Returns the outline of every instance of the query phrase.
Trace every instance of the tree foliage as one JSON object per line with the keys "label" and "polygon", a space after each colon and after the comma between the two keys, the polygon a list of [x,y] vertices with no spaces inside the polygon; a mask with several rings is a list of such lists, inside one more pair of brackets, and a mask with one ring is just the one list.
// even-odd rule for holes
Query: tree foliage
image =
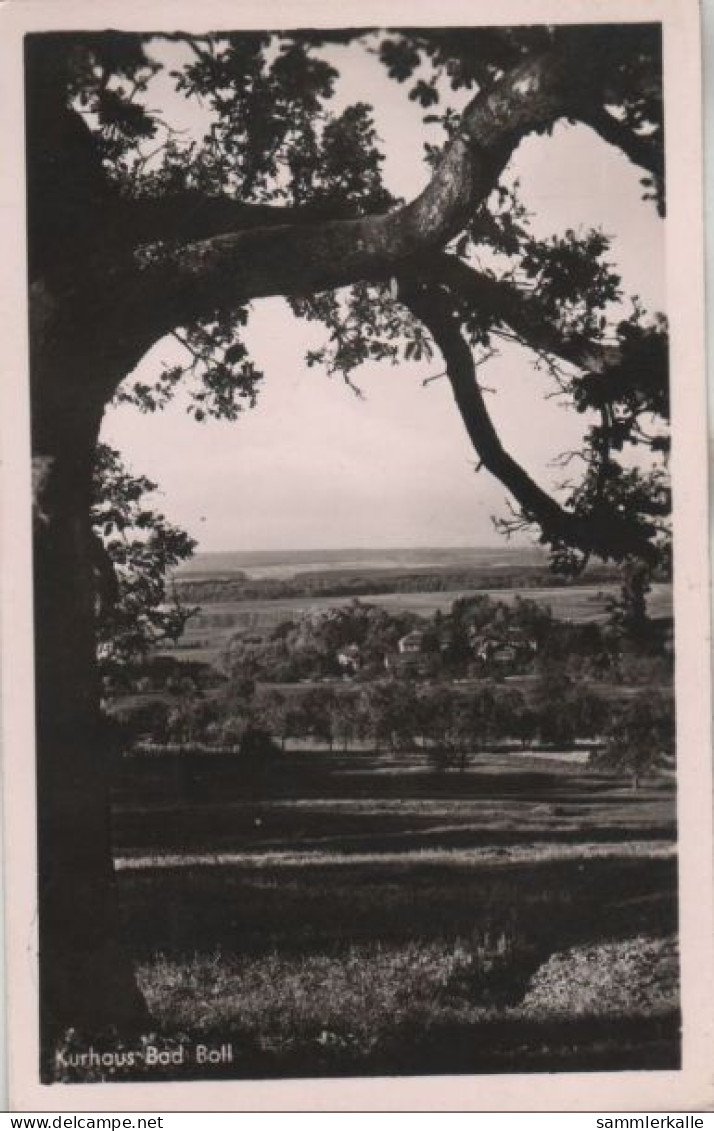
{"label": "tree foliage", "polygon": [[640,694],[631,700],[623,710],[616,712],[611,722],[605,747],[595,760],[595,764],[605,769],[629,773],[636,788],[642,777],[666,767],[672,769],[675,750],[675,718],[674,703],[672,695],[648,692]]}
{"label": "tree foliage", "polygon": [[[183,344],[186,361],[158,374],[155,383],[121,384],[116,394],[148,411],[166,403],[180,382],[190,388],[189,410],[200,421],[211,416],[234,417],[256,398],[262,376],[242,341],[251,297],[221,292],[219,260],[232,238],[254,232],[270,258],[269,229],[306,229],[318,254],[356,220],[412,215],[385,187],[374,110],[366,99],[333,109],[340,80],[338,47],[373,52],[444,139],[424,151],[432,176],[433,208],[450,211],[450,195],[468,192],[443,237],[428,236],[419,215],[410,250],[391,250],[385,231],[380,249],[373,238],[340,290],[303,261],[301,280],[274,284],[297,316],[323,325],[326,344],[310,351],[306,360],[351,380],[365,360],[405,363],[442,351],[462,416],[481,463],[504,482],[514,498],[512,516],[500,522],[505,531],[530,528],[551,548],[557,569],[578,571],[592,554],[621,561],[633,555],[660,569],[668,569],[667,324],[634,304],[624,318],[622,281],[609,260],[610,241],[602,231],[568,231],[539,239],[507,171],[507,158],[527,132],[548,132],[557,120],[588,126],[646,172],[644,196],[664,207],[660,32],[655,25],[589,27],[246,33],[161,37],[113,33],[34,36],[28,42],[30,133],[33,142],[61,123],[60,146],[31,146],[32,259],[35,278],[66,272],[66,240],[86,247],[90,260],[109,257],[124,268],[164,279],[172,265],[206,273],[205,295],[174,293],[165,318],[156,313],[154,336],[169,332]],[[513,339],[527,347],[585,421],[580,467],[559,498],[547,495],[501,446],[481,397],[473,357]],[[152,108],[153,81],[166,65],[166,38],[174,40],[176,62],[169,76],[178,96],[201,108],[206,124],[203,136],[183,132]],[[489,171],[485,186],[457,151],[460,137],[471,137],[472,160]],[[484,115],[495,107],[502,111],[489,128]],[[518,99],[526,87],[534,92],[526,107]],[[88,250],[102,224],[99,252]]]}
{"label": "tree foliage", "polygon": [[151,648],[164,641],[174,641],[179,638],[193,610],[180,602],[170,582],[170,571],[190,557],[196,544],[186,533],[171,523],[151,505],[149,498],[158,486],[145,476],[132,474],[126,467],[117,451],[106,444],[99,444],[97,451],[91,519],[95,533],[98,580],[98,643],[100,663],[105,674],[115,672],[144,658]]}

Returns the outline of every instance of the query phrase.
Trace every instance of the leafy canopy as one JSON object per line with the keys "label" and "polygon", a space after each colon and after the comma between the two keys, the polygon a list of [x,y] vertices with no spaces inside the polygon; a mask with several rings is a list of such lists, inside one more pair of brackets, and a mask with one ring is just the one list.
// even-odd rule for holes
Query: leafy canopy
{"label": "leafy canopy", "polygon": [[[424,144],[425,172],[436,169],[461,129],[466,100],[495,90],[528,62],[554,52],[572,63],[561,118],[590,126],[642,169],[644,207],[664,208],[660,29],[654,25],[620,25],[615,29],[529,27],[216,33],[212,35],[141,36],[121,33],[79,34],[35,37],[29,49],[38,117],[50,115],[49,98],[74,115],[73,129],[64,126],[65,173],[54,155],[37,154],[31,174],[31,201],[53,184],[51,211],[39,225],[34,247],[38,270],[61,271],[62,231],[91,238],[93,219],[109,204],[119,218],[125,205],[144,207],[177,203],[176,219],[145,230],[146,249],[188,240],[194,224],[205,232],[206,207],[219,200],[245,207],[281,208],[315,221],[383,214],[399,205],[386,188],[375,111],[366,96],[345,107],[336,102],[344,49],[371,52],[410,100],[421,108],[430,140]],[[430,357],[447,340],[414,302],[414,284],[439,297],[441,329],[448,325],[472,351],[474,370],[506,343],[517,342],[530,350],[534,366],[548,371],[561,398],[584,417],[582,448],[562,456],[570,471],[556,506],[528,488],[527,477],[494,442],[476,379],[470,396],[481,425],[469,429],[483,463],[514,493],[513,513],[501,525],[506,533],[529,528],[551,547],[555,566],[567,572],[580,570],[592,553],[622,561],[641,553],[650,568],[669,569],[668,368],[666,321],[625,296],[604,231],[568,231],[541,238],[508,172],[441,253],[450,261],[446,278],[437,255],[413,265],[406,279],[362,279],[344,288],[288,297],[294,316],[322,325],[325,344],[308,352],[307,363],[341,376],[354,387],[359,366],[368,360],[400,365]],[[164,406],[180,383],[190,388],[189,411],[199,420],[234,417],[256,401],[262,377],[243,341],[251,304],[223,303],[217,294],[215,310],[173,328],[186,360],[159,373],[154,383],[125,383],[117,395],[148,412]],[[202,129],[187,130],[155,108],[159,81],[198,113]],[[584,93],[576,79],[581,51],[600,75],[598,87]],[[459,286],[454,260],[476,278],[479,286]]]}

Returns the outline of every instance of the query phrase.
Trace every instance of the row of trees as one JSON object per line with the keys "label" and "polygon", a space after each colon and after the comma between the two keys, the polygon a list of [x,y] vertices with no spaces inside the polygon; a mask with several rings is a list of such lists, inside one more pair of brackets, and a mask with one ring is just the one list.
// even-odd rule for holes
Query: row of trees
{"label": "row of trees", "polygon": [[219,696],[188,695],[174,701],[148,700],[123,717],[135,737],[160,742],[238,747],[259,733],[274,739],[284,750],[287,740],[296,739],[345,750],[357,746],[392,752],[428,749],[443,760],[464,766],[468,757],[494,745],[512,741],[526,748],[533,745],[566,746],[577,740],[598,741],[605,764],[619,770],[643,772],[662,753],[673,754],[673,708],[671,696],[652,691],[613,701],[579,684],[554,685],[550,680],[538,682],[527,697],[521,690],[484,682],[470,690],[444,685],[423,686],[399,681],[375,682],[360,688],[315,688],[287,695],[276,690],[257,689],[249,683],[227,687]]}

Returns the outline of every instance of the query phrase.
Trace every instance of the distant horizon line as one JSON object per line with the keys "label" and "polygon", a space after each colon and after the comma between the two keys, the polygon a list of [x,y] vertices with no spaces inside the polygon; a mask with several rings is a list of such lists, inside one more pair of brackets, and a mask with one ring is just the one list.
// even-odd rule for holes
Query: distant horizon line
{"label": "distant horizon line", "polygon": [[411,545],[400,544],[388,545],[371,544],[367,545],[301,546],[208,549],[198,546],[193,553],[193,557],[200,553],[222,554],[245,553],[305,553],[364,552],[377,551],[386,553],[425,550],[496,550],[511,551],[527,549],[543,553],[547,552],[537,545],[530,543],[503,545],[487,543],[473,544],[446,543],[442,544],[419,543]]}

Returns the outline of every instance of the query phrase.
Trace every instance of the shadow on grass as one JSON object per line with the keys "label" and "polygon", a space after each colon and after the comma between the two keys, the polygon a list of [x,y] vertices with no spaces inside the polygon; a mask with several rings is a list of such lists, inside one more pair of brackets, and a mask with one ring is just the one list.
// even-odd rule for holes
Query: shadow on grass
{"label": "shadow on grass", "polygon": [[217,1049],[231,1045],[231,1063],[196,1063],[197,1042],[182,1035],[159,1033],[151,1039],[159,1047],[174,1051],[184,1048],[181,1066],[123,1068],[110,1074],[69,1068],[56,1073],[55,1080],[90,1083],[105,1080],[175,1081],[380,1076],[431,1076],[464,1074],[655,1070],[675,1070],[681,1067],[680,1016],[678,1010],[669,1010],[658,1015],[530,1019],[513,1010],[508,1016],[483,1019],[477,1023],[456,1021],[397,1024],[368,1050],[356,1048],[348,1034],[324,1031],[287,1049],[265,1049],[254,1036],[235,1029],[200,1033],[201,1045]]}
{"label": "shadow on grass", "polygon": [[[356,1042],[348,1027],[303,1032],[291,1045],[269,1046],[247,1030],[243,990],[237,1000],[243,1031],[233,1018],[222,1031],[201,1031],[205,1043],[233,1041],[234,1062],[217,1066],[184,1064],[172,1077],[169,1069],[138,1078],[183,1079],[611,1070],[679,1067],[679,1017],[673,1010],[642,1016],[533,1016],[518,1008],[529,977],[551,954],[577,944],[675,933],[677,925],[677,875],[675,859],[643,855],[587,857],[585,844],[615,840],[672,839],[674,794],[653,789],[630,795],[614,780],[571,771],[481,768],[462,774],[432,775],[417,767],[403,773],[380,758],[293,756],[267,775],[247,780],[230,760],[189,760],[125,767],[116,791],[114,838],[116,851],[127,855],[223,851],[255,852],[256,858],[229,865],[127,868],[117,875],[126,938],[137,964],[165,961],[188,965],[216,956],[241,956],[251,965],[259,958],[330,955],[340,962],[350,946],[397,946],[411,943],[507,936],[523,963],[501,986],[455,986],[456,1014],[473,991],[479,1019],[428,1012],[401,1021],[385,1008],[391,1024],[369,1041]],[[584,844],[578,858],[489,863],[457,858],[459,848],[545,843]],[[316,858],[279,862],[258,857],[273,848],[295,852],[314,849]],[[451,850],[450,860],[419,859],[419,848]],[[374,859],[329,863],[329,854],[371,853]],[[166,1030],[162,1040],[189,1041]],[[260,991],[260,1027],[264,1023],[265,1001]],[[392,849],[401,857],[378,857]]]}
{"label": "shadow on grass", "polygon": [[[288,756],[277,765],[251,777],[236,758],[218,756],[124,759],[113,796],[113,844],[118,855],[307,849],[331,852],[376,852],[536,843],[548,840],[570,843],[636,839],[671,840],[675,831],[674,792],[648,789],[632,794],[612,779],[568,771],[479,768],[462,774],[430,774],[419,768],[402,772],[387,759],[361,756]],[[364,768],[355,773],[355,762]]]}
{"label": "shadow on grass", "polygon": [[[519,1015],[492,1019],[477,1025],[453,1022],[429,1025],[423,1030],[395,1029],[383,1047],[375,1050],[363,1064],[334,1065],[334,1074],[429,1075],[499,1072],[616,1071],[631,1069],[675,1069],[680,1067],[680,1018],[677,1011],[655,1018],[595,1018],[532,1020]],[[309,1066],[290,1065],[296,1075],[309,1074]],[[326,1057],[320,1073],[333,1074]]]}
{"label": "shadow on grass", "polygon": [[221,951],[254,954],[278,950],[288,954],[337,947],[361,940],[397,941],[455,937],[477,930],[514,935],[546,957],[552,950],[583,940],[617,939],[635,933],[662,935],[677,929],[676,862],[672,859],[607,857],[473,868],[414,862],[327,866],[318,863],[284,866],[163,869],[121,872],[119,887],[127,938],[137,958],[157,953],[174,956]]}
{"label": "shadow on grass", "polygon": [[522,816],[521,823],[486,815],[480,823],[477,816],[401,816],[397,814],[325,814],[295,813],[277,818],[281,829],[271,836],[271,814],[259,809],[257,815],[225,812],[163,812],[147,823],[145,816],[118,816],[115,821],[117,856],[139,857],[184,854],[294,852],[312,852],[316,854],[417,853],[421,850],[447,850],[519,845],[605,843],[649,840],[671,842],[672,834],[659,823],[644,821],[637,823],[600,819],[598,824],[584,816]]}
{"label": "shadow on grass", "polygon": [[394,797],[404,800],[427,797],[459,800],[546,797],[562,800],[565,796],[579,794],[594,797],[616,790],[619,800],[637,804],[639,799],[661,791],[643,788],[640,793],[622,794],[623,780],[568,764],[530,768],[500,757],[496,766],[491,755],[471,755],[465,772],[452,771],[440,773],[429,769],[427,757],[353,754],[287,754],[261,770],[248,772],[235,755],[169,755],[156,758],[137,756],[120,759],[115,772],[115,792],[118,800],[182,799],[189,803],[213,798],[231,801],[247,797],[300,798],[350,797],[355,798]]}

